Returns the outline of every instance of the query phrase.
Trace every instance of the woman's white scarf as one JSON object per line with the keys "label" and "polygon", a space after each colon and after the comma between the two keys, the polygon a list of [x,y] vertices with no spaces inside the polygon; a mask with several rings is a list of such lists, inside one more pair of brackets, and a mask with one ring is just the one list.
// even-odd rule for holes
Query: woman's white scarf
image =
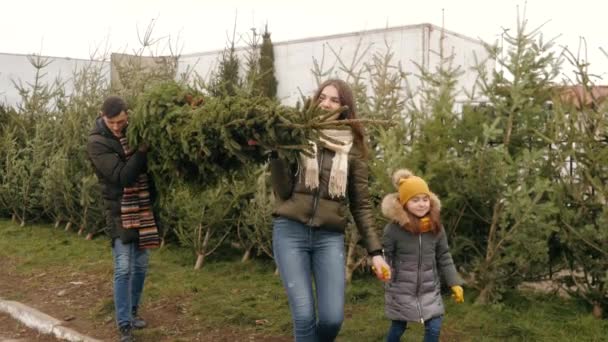
{"label": "woman's white scarf", "polygon": [[[330,197],[341,197],[345,196],[346,190],[348,170],[348,155],[353,143],[353,136],[351,130],[322,130],[323,133],[334,140],[341,142],[343,144],[337,144],[320,137],[323,146],[335,152],[335,155],[332,160],[328,190]],[[314,155],[313,157],[309,157],[303,154],[301,156],[304,167],[305,177],[304,181],[307,188],[312,189],[318,188],[319,184],[319,165],[317,157],[317,146],[312,142]]]}

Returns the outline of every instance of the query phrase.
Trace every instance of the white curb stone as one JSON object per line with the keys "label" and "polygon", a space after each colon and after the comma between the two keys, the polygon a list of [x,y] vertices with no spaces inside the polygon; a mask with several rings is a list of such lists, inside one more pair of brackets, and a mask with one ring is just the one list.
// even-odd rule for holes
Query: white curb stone
{"label": "white curb stone", "polygon": [[41,333],[53,335],[58,338],[64,340],[76,342],[102,342],[100,340],[81,334],[69,328],[62,326],[62,321],[59,320],[37,310],[15,301],[4,300],[0,298],[0,312],[4,312],[8,314],[25,325],[40,332]]}

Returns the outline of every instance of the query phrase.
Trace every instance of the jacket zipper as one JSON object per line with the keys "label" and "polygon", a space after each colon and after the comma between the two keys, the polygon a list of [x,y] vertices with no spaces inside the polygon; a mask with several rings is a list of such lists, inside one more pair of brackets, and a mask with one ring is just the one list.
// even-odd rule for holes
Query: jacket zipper
{"label": "jacket zipper", "polygon": [[419,253],[418,264],[417,277],[416,298],[416,302],[418,311],[420,318],[420,323],[424,324],[424,319],[422,315],[422,310],[420,302],[420,296],[419,298],[420,292],[421,273],[422,255],[422,235],[418,233],[419,241]]}
{"label": "jacket zipper", "polygon": [[[319,179],[319,185],[317,188],[313,197],[313,209],[312,214],[308,223],[309,226],[311,226],[317,210],[318,208],[318,199],[321,185]],[[322,171],[324,155],[324,151],[325,150],[321,149],[321,155],[319,169],[319,177]]]}

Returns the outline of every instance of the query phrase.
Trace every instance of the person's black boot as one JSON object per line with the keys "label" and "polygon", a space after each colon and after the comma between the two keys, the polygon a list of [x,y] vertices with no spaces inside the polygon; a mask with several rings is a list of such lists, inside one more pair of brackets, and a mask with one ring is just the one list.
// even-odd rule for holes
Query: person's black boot
{"label": "person's black boot", "polygon": [[122,342],[134,342],[133,336],[132,333],[132,328],[130,325],[127,325],[119,327],[119,333],[120,337],[119,341]]}
{"label": "person's black boot", "polygon": [[142,329],[146,327],[147,326],[147,322],[144,320],[138,315],[137,308],[133,308],[132,315],[132,327],[135,329]]}
{"label": "person's black boot", "polygon": [[140,317],[138,316],[133,316],[133,318],[132,325],[134,329],[142,329],[146,327],[147,326],[147,322]]}

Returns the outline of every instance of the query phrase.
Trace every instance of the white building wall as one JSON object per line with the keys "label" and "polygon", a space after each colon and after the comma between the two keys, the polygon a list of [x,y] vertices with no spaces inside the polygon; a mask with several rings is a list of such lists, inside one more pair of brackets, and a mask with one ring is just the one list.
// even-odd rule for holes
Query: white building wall
{"label": "white building wall", "polygon": [[[354,65],[356,70],[371,61],[374,54],[385,54],[388,45],[394,55],[392,64],[401,65],[404,71],[414,74],[418,73],[416,63],[433,71],[439,61],[439,46],[441,39],[441,28],[428,24],[406,26],[358,32],[274,43],[275,69],[278,85],[277,94],[284,104],[293,105],[300,97],[300,92],[307,97],[317,88],[317,80],[313,72],[315,61],[326,74],[320,80],[331,77],[348,78],[343,70],[341,62],[349,68]],[[474,85],[477,74],[470,69],[475,64],[475,54],[480,62],[489,56],[479,41],[445,30],[444,51],[455,53],[455,64],[460,65],[464,73],[459,79],[460,87],[470,90]],[[35,69],[28,60],[26,55],[0,54],[0,102],[14,106],[20,99],[17,89],[13,86],[12,81],[33,82],[35,78]],[[186,76],[191,80],[197,75],[208,81],[218,64],[222,50],[180,56],[177,74],[178,79]],[[59,76],[66,84],[66,92],[71,92],[71,76],[74,69],[83,66],[87,63],[101,63],[108,71],[105,75],[109,78],[109,63],[102,61],[91,61],[67,58],[48,57],[51,62],[45,70],[44,81],[51,83]],[[240,48],[236,50],[243,66],[247,52],[246,48]],[[419,84],[417,77],[409,77],[409,85],[415,89]],[[489,71],[494,68],[494,61],[489,61],[486,65]],[[464,93],[460,93],[459,99],[464,100]],[[355,61],[355,56],[362,57]]]}
{"label": "white building wall", "polygon": [[[31,64],[31,59],[36,59],[37,57],[28,55],[8,54],[0,53],[0,103],[15,106],[21,101],[21,97],[13,82],[20,83],[27,88],[28,84],[33,84],[36,79],[36,68]],[[52,84],[57,80],[63,82],[67,94],[71,94],[73,87],[72,78],[73,72],[94,63],[95,67],[106,67],[109,73],[109,64],[105,62],[79,59],[52,57],[43,57],[40,58],[49,64],[40,72],[42,77],[40,81],[47,84]],[[105,74],[109,76],[107,72]]]}
{"label": "white building wall", "polygon": [[[393,54],[392,64],[401,65],[404,71],[414,74],[419,73],[416,64],[434,71],[440,60],[439,47],[441,39],[441,28],[428,24],[417,25],[367,31],[274,43],[275,71],[278,84],[277,95],[284,104],[293,105],[300,97],[300,92],[307,97],[317,88],[317,80],[313,73],[316,61],[321,70],[328,73],[321,79],[330,77],[349,78],[342,68],[358,70],[366,63],[370,63],[374,54],[385,55],[388,46]],[[480,62],[489,57],[481,42],[449,31],[444,31],[444,51],[455,53],[454,64],[459,65],[464,72],[459,81],[460,88],[471,90],[476,80],[477,74],[470,69],[475,63],[475,54]],[[213,71],[217,67],[222,51],[214,51],[206,53],[194,54],[180,57],[178,74],[188,71],[190,77],[197,74],[207,80]],[[419,86],[419,80],[412,76],[409,80],[410,86],[415,89]],[[245,61],[246,49],[241,48],[236,51],[241,61]],[[494,61],[488,61],[486,65],[489,71],[494,67]],[[461,97],[464,101],[464,92]]]}
{"label": "white building wall", "polygon": [[[443,46],[443,52],[445,57],[453,53],[454,57],[453,66],[459,66],[463,74],[459,77],[459,82],[462,88],[470,92],[475,84],[478,76],[478,73],[472,69],[479,63],[484,64],[489,76],[496,65],[494,60],[488,60],[489,56],[487,51],[483,44],[479,40],[470,38],[450,31],[444,31]],[[435,26],[429,25],[425,34],[428,34],[430,46],[427,65],[430,66],[431,71],[440,64],[440,45],[442,32],[441,28]],[[465,92],[460,92],[457,96],[457,101],[466,101],[467,99]],[[480,97],[476,96],[477,100]]]}
{"label": "white building wall", "polygon": [[376,53],[385,54],[389,45],[394,55],[393,63],[397,65],[400,61],[406,70],[413,68],[413,61],[419,61],[422,53],[421,31],[416,28],[410,29],[387,31],[382,30],[352,34],[332,36],[321,38],[282,43],[275,45],[275,64],[277,79],[279,80],[278,97],[288,104],[293,104],[300,96],[300,89],[303,95],[311,95],[318,86],[317,80],[312,71],[315,67],[315,60],[321,71],[328,73],[322,80],[330,77],[349,78],[344,69],[360,70],[367,63],[371,62],[372,56]]}

